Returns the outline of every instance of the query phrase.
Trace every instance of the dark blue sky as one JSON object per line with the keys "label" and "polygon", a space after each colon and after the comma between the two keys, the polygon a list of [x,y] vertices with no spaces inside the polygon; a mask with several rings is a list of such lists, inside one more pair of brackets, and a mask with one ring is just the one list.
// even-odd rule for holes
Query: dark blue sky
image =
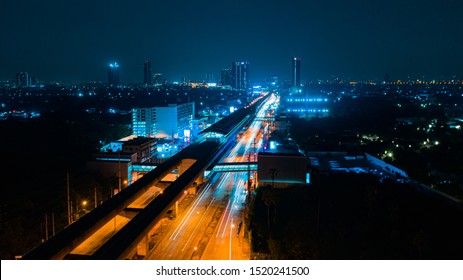
{"label": "dark blue sky", "polygon": [[66,0],[0,0],[0,26],[2,39],[0,45],[0,79],[13,79],[17,71],[27,71],[41,80],[57,80],[74,81],[107,79],[106,64],[117,60],[121,66],[121,78],[122,82],[143,81],[143,60],[151,59],[154,71],[162,73],[171,81],[185,76],[189,79],[203,79],[208,71],[219,77],[221,68],[229,67],[233,60],[248,60],[251,64],[251,79],[256,80],[275,74],[285,79],[290,77],[290,60],[292,56],[302,57],[302,80],[311,80],[335,76],[347,79],[382,79],[387,72],[392,79],[420,78],[431,79],[452,78],[463,79],[463,0],[392,0],[388,1],[366,0],[284,0],[280,1],[264,0],[162,0]]}

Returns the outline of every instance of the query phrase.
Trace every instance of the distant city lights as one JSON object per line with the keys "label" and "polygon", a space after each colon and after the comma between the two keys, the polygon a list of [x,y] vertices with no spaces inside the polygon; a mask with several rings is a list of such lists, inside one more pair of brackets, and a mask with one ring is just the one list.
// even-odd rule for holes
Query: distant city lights
{"label": "distant city lights", "polygon": [[287,112],[321,112],[326,113],[330,111],[327,109],[287,109]]}
{"label": "distant city lights", "polygon": [[314,98],[308,99],[297,99],[291,98],[286,100],[289,102],[327,102],[328,100],[327,98],[323,99],[324,98],[320,98],[312,99]]}

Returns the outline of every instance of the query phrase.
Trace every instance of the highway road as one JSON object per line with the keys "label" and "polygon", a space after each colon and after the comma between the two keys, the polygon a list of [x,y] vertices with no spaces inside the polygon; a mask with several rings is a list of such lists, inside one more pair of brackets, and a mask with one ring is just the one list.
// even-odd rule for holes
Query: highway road
{"label": "highway road", "polygon": [[[243,203],[246,198],[245,184],[247,180],[246,173],[233,174],[213,173],[206,184],[197,190],[193,187],[188,188],[183,195],[179,197],[186,183],[176,181],[182,178],[185,182],[189,178],[175,173],[174,159],[168,159],[163,167],[149,176],[164,176],[163,180],[153,185],[147,182],[152,178],[142,178],[117,195],[71,225],[44,244],[28,254],[24,258],[69,258],[73,259],[102,258],[115,256],[138,259],[143,258],[178,259],[201,258],[209,241],[218,230],[222,239],[229,237],[229,244],[233,244],[233,234],[224,229],[229,229],[232,233],[236,223],[240,224]],[[234,148],[224,159],[229,162],[241,162],[249,160],[248,156],[252,149],[259,149],[262,122],[256,120],[236,142],[226,137],[219,138],[219,133],[212,139],[201,139],[209,142],[194,143],[196,148],[208,148],[215,149],[217,140],[226,141],[228,146],[235,144]],[[269,104],[275,101],[275,95],[270,98],[260,99],[266,103],[258,103],[258,118],[264,117]],[[253,107],[249,110],[240,111],[242,116],[232,120],[246,121],[247,116],[252,113]],[[163,192],[171,183],[176,186],[165,191],[166,198],[162,198]],[[169,214],[162,217],[158,216],[168,210]],[[135,249],[129,242],[138,242]],[[173,191],[177,201],[171,201]],[[230,125],[225,119],[225,129]],[[231,123],[236,134],[236,124]],[[150,216],[154,208],[155,218]],[[233,256],[232,252],[229,246],[229,256]],[[203,161],[209,158],[198,157]],[[152,204],[157,200],[161,204]],[[187,152],[195,151],[194,147]],[[171,209],[160,209],[171,206]],[[172,174],[166,174],[170,169]],[[207,138],[209,134],[202,136]],[[195,165],[197,169],[201,165]]]}
{"label": "highway road", "polygon": [[[244,235],[244,211],[246,204],[248,172],[225,173],[214,174],[198,193],[193,197],[175,219],[163,219],[154,234],[159,237],[153,249],[149,253],[146,259],[160,259],[171,260],[194,259],[222,260],[237,259],[250,259],[250,246]],[[263,136],[261,132],[262,121],[253,121],[234,147],[222,161],[227,162],[244,162],[255,160],[255,153],[261,148]],[[272,95],[257,114],[257,118],[264,118],[270,105],[278,100]]]}

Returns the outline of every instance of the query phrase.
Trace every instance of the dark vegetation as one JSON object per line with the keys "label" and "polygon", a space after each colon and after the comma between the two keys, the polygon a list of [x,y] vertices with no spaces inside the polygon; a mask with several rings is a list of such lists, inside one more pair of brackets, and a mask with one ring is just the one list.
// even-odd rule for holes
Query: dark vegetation
{"label": "dark vegetation", "polygon": [[[95,192],[99,203],[110,197],[112,188],[117,186],[117,178],[104,179],[86,169],[86,164],[93,152],[103,145],[131,134],[131,116],[130,111],[133,107],[189,101],[195,101],[196,111],[207,115],[212,109],[223,108],[229,109],[228,101],[246,103],[246,93],[231,91],[194,89],[177,87],[155,88],[128,87],[124,88],[84,87],[80,88],[50,85],[42,89],[16,89],[4,90],[0,95],[0,100],[6,111],[21,110],[40,112],[42,117],[30,119],[18,119],[14,118],[0,121],[0,154],[3,160],[1,172],[0,192],[0,259],[10,259],[23,254],[40,244],[45,239],[53,234],[53,224],[56,233],[67,225],[67,197],[66,193],[67,175],[69,171],[70,195],[74,213],[82,214],[85,212],[81,204],[83,200],[88,201],[87,210],[93,209]],[[122,114],[106,113],[113,109]],[[81,97],[77,96],[78,92],[82,93]]]}
{"label": "dark vegetation", "polygon": [[[383,160],[405,171],[412,178],[418,181],[434,187],[459,198],[463,198],[463,134],[462,130],[450,129],[447,123],[456,116],[454,112],[439,105],[429,105],[424,108],[418,103],[412,99],[396,98],[381,96],[375,97],[344,98],[334,104],[330,116],[306,119],[294,117],[290,119],[290,135],[304,151],[344,151],[352,153],[361,153],[366,152],[380,158],[388,151],[392,152],[393,157],[383,157]],[[399,120],[409,118],[412,123],[405,123]],[[376,140],[368,139],[363,136],[373,136]],[[453,102],[461,102],[461,99],[451,100]],[[447,102],[443,99],[435,102]],[[453,103],[447,105],[452,108]]]}
{"label": "dark vegetation", "polygon": [[345,174],[341,175],[313,175],[313,184],[309,186],[284,189],[272,189],[268,186],[259,188],[257,192],[251,224],[254,256],[260,259],[431,259],[463,259],[463,217],[462,212],[428,194],[419,193],[410,186],[386,180],[382,182],[370,175]]}
{"label": "dark vegetation", "polygon": [[101,140],[109,142],[129,134],[128,125],[130,121],[129,116],[115,115],[78,113],[63,110],[52,113],[44,113],[41,118],[29,119],[11,119],[0,122],[1,139],[0,152],[3,159],[0,188],[1,192],[0,217],[0,259],[11,259],[26,252],[39,244],[46,236],[46,228],[50,238],[53,233],[53,224],[56,232],[62,229],[67,223],[66,175],[69,171],[71,199],[75,208],[84,199],[88,199],[93,209],[93,198],[96,190],[99,200],[109,196],[112,182],[100,178],[95,174],[89,174],[85,167],[86,163],[90,158],[92,152],[102,145]]}

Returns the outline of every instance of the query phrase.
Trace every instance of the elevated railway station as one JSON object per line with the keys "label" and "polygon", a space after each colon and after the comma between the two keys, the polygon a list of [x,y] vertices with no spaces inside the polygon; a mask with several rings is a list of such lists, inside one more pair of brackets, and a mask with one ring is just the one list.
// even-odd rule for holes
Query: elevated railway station
{"label": "elevated railway station", "polygon": [[[150,235],[157,224],[171,208],[175,210],[189,188],[202,185],[204,172],[217,164],[227,151],[231,149],[235,143],[238,133],[254,119],[257,109],[267,97],[261,97],[250,106],[238,110],[201,132],[203,136],[199,141],[192,144],[164,162],[156,166],[144,166],[140,168],[148,172],[132,184],[78,220],[73,223],[39,246],[24,255],[22,259],[130,259],[145,255],[150,249],[149,241]],[[172,182],[166,185],[160,184],[163,179],[174,171],[176,170],[178,177]]]}

